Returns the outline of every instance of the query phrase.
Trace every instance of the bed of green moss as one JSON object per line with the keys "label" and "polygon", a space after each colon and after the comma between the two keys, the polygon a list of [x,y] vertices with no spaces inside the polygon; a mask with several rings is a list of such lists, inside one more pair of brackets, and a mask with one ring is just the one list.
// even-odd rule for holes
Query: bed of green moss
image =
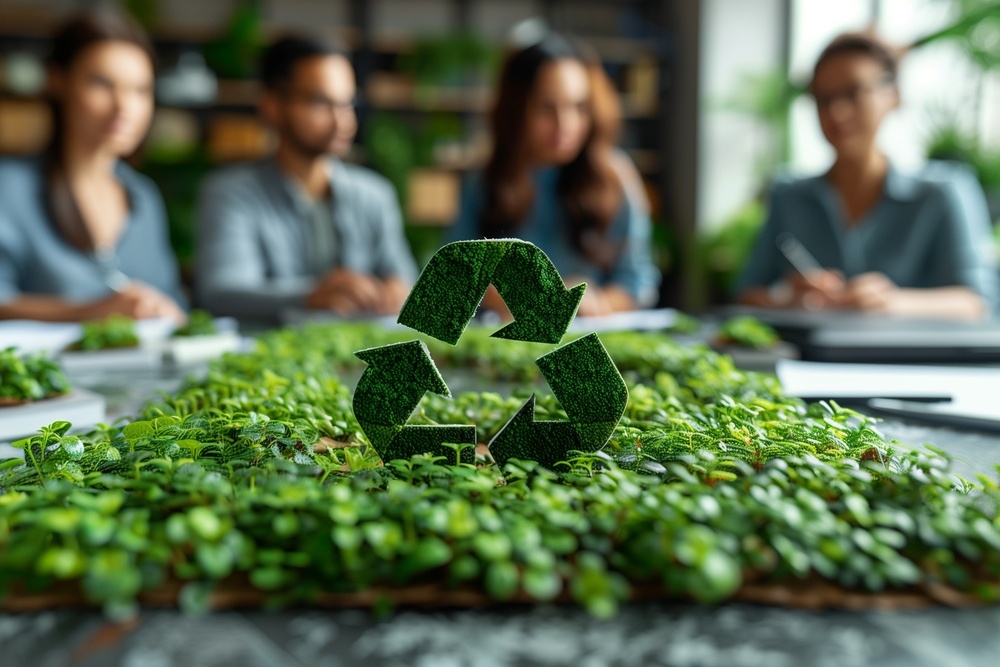
{"label": "bed of green moss", "polygon": [[[161,591],[174,591],[181,606],[195,611],[211,605],[213,590],[257,594],[264,603],[327,602],[331,595],[376,591],[375,599],[396,600],[393,592],[429,586],[430,596],[464,592],[495,600],[574,600],[598,615],[608,615],[638,591],[714,603],[737,595],[746,582],[827,581],[847,589],[865,591],[949,589],[973,599],[995,600],[1000,582],[1000,491],[994,479],[962,480],[951,474],[945,454],[887,442],[870,419],[835,405],[805,403],[782,395],[774,376],[743,372],[705,346],[681,346],[657,334],[607,334],[601,339],[631,386],[625,416],[603,452],[575,457],[553,471],[523,461],[500,470],[481,454],[475,466],[421,456],[382,464],[351,415],[351,389],[340,379],[358,373],[356,350],[414,337],[365,325],[319,325],[265,334],[252,353],[225,356],[206,375],[147,405],[135,419],[74,436],[60,422],[19,443],[25,457],[0,463],[0,605],[60,591],[73,591],[119,616]],[[418,423],[475,423],[483,444],[517,411],[528,392],[539,391],[537,417],[560,418],[560,407],[538,382],[534,359],[551,347],[497,340],[473,329],[454,347],[428,341],[443,374],[465,373],[486,386],[502,380],[504,392],[461,393],[453,400],[427,396],[413,419]]]}

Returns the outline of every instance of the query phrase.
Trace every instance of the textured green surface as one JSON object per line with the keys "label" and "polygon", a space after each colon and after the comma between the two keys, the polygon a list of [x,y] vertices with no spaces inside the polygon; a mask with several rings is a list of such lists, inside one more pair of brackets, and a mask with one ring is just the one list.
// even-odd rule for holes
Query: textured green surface
{"label": "textured green surface", "polygon": [[403,428],[380,456],[384,462],[399,459],[408,460],[415,454],[428,454],[443,457],[446,464],[475,464],[476,425],[447,425],[443,426],[421,425],[410,425]]}
{"label": "textured green surface", "polygon": [[[439,250],[424,269],[401,310],[398,322],[452,345],[457,343],[471,320],[490,283],[494,284],[514,317],[513,322],[494,333],[494,337],[527,342],[559,344],[578,308],[587,285],[567,290],[555,266],[539,248],[522,240],[504,240],[454,242]],[[536,363],[569,417],[569,422],[534,422],[534,396],[530,397],[491,442],[491,453],[501,465],[511,458],[533,460],[549,468],[568,458],[571,451],[597,451],[608,441],[624,411],[628,398],[626,384],[596,334],[590,334],[539,358]],[[450,396],[424,345],[416,341],[358,352],[357,356],[369,363],[353,400],[357,419],[384,461],[425,452],[448,455],[447,443],[475,442],[475,426],[433,427],[402,427],[426,390]],[[473,461],[474,450],[462,449],[460,459]]]}
{"label": "textured green surface", "polygon": [[[57,422],[14,444],[21,456],[0,463],[0,605],[34,592],[55,602],[78,591],[117,619],[138,612],[141,600],[175,599],[189,611],[205,611],[212,600],[257,593],[270,605],[322,603],[326,593],[364,592],[366,599],[401,600],[414,589],[486,594],[491,600],[574,601],[601,615],[613,614],[618,602],[637,596],[718,602],[732,597],[745,584],[777,582],[803,592],[815,582],[862,592],[931,593],[936,600],[1000,601],[1000,490],[994,468],[977,460],[982,476],[966,482],[938,450],[911,449],[887,439],[868,417],[832,404],[810,404],[784,395],[774,376],[739,371],[729,358],[702,346],[679,346],[661,334],[611,333],[600,337],[629,383],[629,405],[611,440],[599,454],[578,454],[554,471],[510,461],[502,473],[487,461],[457,465],[452,447],[441,461],[419,456],[383,464],[351,412],[351,394],[338,375],[360,348],[404,342],[399,330],[381,331],[369,324],[326,323],[264,334],[250,351],[214,360],[207,374],[143,407],[136,419],[69,435],[69,422]],[[436,341],[428,346],[442,370],[475,366],[484,383],[491,367],[521,381],[506,397],[490,392],[425,397],[412,421],[431,426],[475,422],[485,443],[535,390],[540,344],[496,341],[485,331],[469,331],[458,348]],[[556,432],[572,427],[552,395],[539,392],[533,411]],[[385,354],[364,354],[384,366]],[[347,446],[316,448],[332,439]]]}
{"label": "textured green surface", "polygon": [[[432,360],[424,343],[415,340],[359,351],[355,355],[368,364],[358,383],[354,396],[353,407],[356,419],[384,462],[397,458],[407,458],[416,453],[429,453],[448,456],[448,460],[454,460],[454,450],[441,443],[462,443],[475,446],[475,426],[404,426],[424,395],[427,391],[450,397],[450,392]],[[474,449],[468,448],[462,451],[462,462],[473,462]]]}
{"label": "textured green surface", "polygon": [[534,421],[535,396],[531,395],[510,421],[497,434],[489,445],[490,453],[501,468],[511,459],[534,461],[548,468],[559,470],[558,463],[567,461],[570,457],[567,452],[583,449],[579,434],[571,423],[558,421]]}
{"label": "textured green surface", "polygon": [[548,467],[568,459],[571,450],[591,452],[602,448],[614,431],[628,403],[628,391],[625,382],[596,334],[592,333],[559,348],[539,358],[536,363],[569,418],[569,422],[534,422],[533,417],[535,399],[533,395],[494,438],[490,445],[491,454],[501,466],[512,458],[532,460]]}
{"label": "textured green surface", "polygon": [[549,258],[534,245],[521,241],[513,242],[494,274],[493,282],[515,319],[509,324],[493,334],[493,336],[510,340],[556,344],[560,342],[576,313],[586,288],[586,283],[567,290],[561,277]]}
{"label": "textured green surface", "polygon": [[556,268],[545,254],[533,244],[518,240],[490,240],[486,241],[461,241],[446,245],[434,255],[424,269],[405,302],[398,319],[399,323],[453,345],[457,343],[480,303],[490,283],[494,284],[516,320],[493,335],[507,339],[556,344],[560,342],[575,314],[587,286],[581,285],[567,291]]}

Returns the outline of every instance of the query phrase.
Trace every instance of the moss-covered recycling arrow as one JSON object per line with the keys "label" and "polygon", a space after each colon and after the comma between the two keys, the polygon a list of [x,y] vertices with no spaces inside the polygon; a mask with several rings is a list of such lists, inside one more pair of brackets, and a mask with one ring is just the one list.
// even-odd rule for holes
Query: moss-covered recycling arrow
{"label": "moss-covered recycling arrow", "polygon": [[429,354],[424,343],[415,340],[359,351],[355,355],[368,364],[357,385],[353,402],[355,416],[369,440],[384,462],[399,458],[409,459],[412,454],[429,452],[454,461],[454,451],[444,443],[471,445],[461,451],[461,462],[474,463],[476,439],[475,425],[454,425],[438,426],[405,424],[427,391],[450,397],[450,392]]}
{"label": "moss-covered recycling arrow", "polygon": [[[430,259],[404,304],[398,322],[448,343],[455,345],[470,322],[490,283],[495,285],[515,320],[492,335],[500,338],[558,344],[575,315],[587,285],[567,289],[550,259],[532,243],[514,239],[455,242],[443,247]],[[568,422],[534,421],[533,395],[490,442],[490,452],[501,466],[512,458],[532,460],[549,467],[567,459],[570,451],[597,451],[608,441],[624,411],[628,397],[626,384],[594,332],[538,358],[538,366],[568,416]],[[359,351],[356,356],[369,363],[356,388],[353,404],[355,416],[373,446],[384,461],[428,452],[452,460],[455,454],[454,444],[476,444],[475,425],[418,426],[405,424],[427,390],[450,397],[448,389],[423,343],[417,340]],[[461,449],[461,462],[474,463],[474,447]]]}
{"label": "moss-covered recycling arrow", "polygon": [[628,399],[627,386],[596,333],[590,333],[537,359],[536,363],[569,418],[568,422],[534,421],[534,394],[528,399],[510,421],[498,432],[489,445],[490,453],[501,467],[511,458],[533,460],[549,468],[564,460],[571,451],[597,451],[608,441],[624,412]]}
{"label": "moss-covered recycling arrow", "polygon": [[579,307],[586,285],[566,289],[563,280],[549,258],[533,244],[515,239],[460,241],[445,245],[431,259],[423,270],[402,308],[397,322],[455,346],[471,320],[491,283],[495,286],[515,320],[492,335],[503,339],[555,344],[559,343]]}

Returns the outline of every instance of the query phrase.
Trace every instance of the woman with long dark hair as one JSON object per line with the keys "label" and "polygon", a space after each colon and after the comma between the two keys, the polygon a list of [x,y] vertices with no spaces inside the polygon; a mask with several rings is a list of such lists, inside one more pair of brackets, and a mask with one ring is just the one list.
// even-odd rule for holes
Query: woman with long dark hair
{"label": "woman with long dark hair", "polygon": [[[493,150],[485,170],[466,184],[460,217],[451,230],[449,240],[516,237],[534,243],[547,253],[569,285],[587,281],[588,287],[579,311],[581,315],[601,315],[648,306],[656,302],[659,274],[651,259],[651,226],[641,180],[628,158],[614,147],[621,121],[617,97],[601,66],[570,40],[551,34],[541,42],[513,53],[503,66],[492,120]],[[491,290],[484,303],[487,307],[505,311],[498,294]]]}
{"label": "woman with long dark hair", "polygon": [[42,157],[0,160],[0,318],[72,321],[99,318],[116,313],[138,318],[162,317],[183,321],[177,267],[169,245],[163,200],[153,183],[133,170],[121,159],[134,153],[148,130],[153,111],[153,58],[149,41],[136,23],[114,12],[87,12],[70,20],[55,36],[49,72],[53,132],[49,148]]}

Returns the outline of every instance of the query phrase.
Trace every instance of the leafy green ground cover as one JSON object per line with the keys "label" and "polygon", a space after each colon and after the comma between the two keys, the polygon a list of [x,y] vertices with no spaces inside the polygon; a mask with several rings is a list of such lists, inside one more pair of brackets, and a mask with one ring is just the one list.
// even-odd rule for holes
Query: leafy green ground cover
{"label": "leafy green ground cover", "polygon": [[[809,404],[784,396],[773,376],[743,372],[705,346],[680,346],[660,334],[607,334],[601,339],[630,384],[630,401],[621,424],[602,453],[576,456],[553,471],[520,461],[501,471],[480,453],[475,466],[421,456],[382,464],[351,414],[351,392],[341,379],[359,366],[355,350],[413,338],[409,333],[356,325],[318,325],[264,335],[253,352],[226,356],[179,391],[150,402],[132,422],[103,426],[86,435],[70,435],[64,421],[18,443],[25,457],[0,463],[0,606],[68,590],[120,616],[165,592],[187,610],[206,610],[224,594],[250,596],[264,604],[329,602],[334,595],[366,593],[368,603],[399,601],[403,591],[422,590],[429,601],[463,593],[500,601],[574,601],[603,617],[637,594],[718,602],[738,594],[746,583],[823,581],[855,591],[953,592],[966,598],[992,602],[1000,593],[1000,489],[994,479],[962,480],[950,474],[945,454],[888,442],[868,418],[832,404]],[[515,413],[529,391],[538,391],[537,418],[560,418],[560,406],[538,384],[534,359],[549,347],[490,339],[481,331],[468,331],[456,349],[428,341],[445,378],[464,367],[479,377],[512,382],[512,391],[462,393],[453,400],[426,396],[413,421],[420,423],[475,423],[483,444]]]}
{"label": "leafy green ground cover", "polygon": [[21,356],[15,348],[0,349],[0,405],[27,402],[67,394],[71,388],[70,383],[57,363],[42,353]]}
{"label": "leafy green ground cover", "polygon": [[186,323],[173,331],[171,335],[174,337],[190,337],[216,335],[218,332],[213,316],[208,312],[200,309],[195,309],[190,312]]}
{"label": "leafy green ground cover", "polygon": [[121,315],[112,315],[106,318],[82,323],[81,339],[70,345],[69,349],[73,350],[88,351],[137,347],[140,343],[134,319]]}

